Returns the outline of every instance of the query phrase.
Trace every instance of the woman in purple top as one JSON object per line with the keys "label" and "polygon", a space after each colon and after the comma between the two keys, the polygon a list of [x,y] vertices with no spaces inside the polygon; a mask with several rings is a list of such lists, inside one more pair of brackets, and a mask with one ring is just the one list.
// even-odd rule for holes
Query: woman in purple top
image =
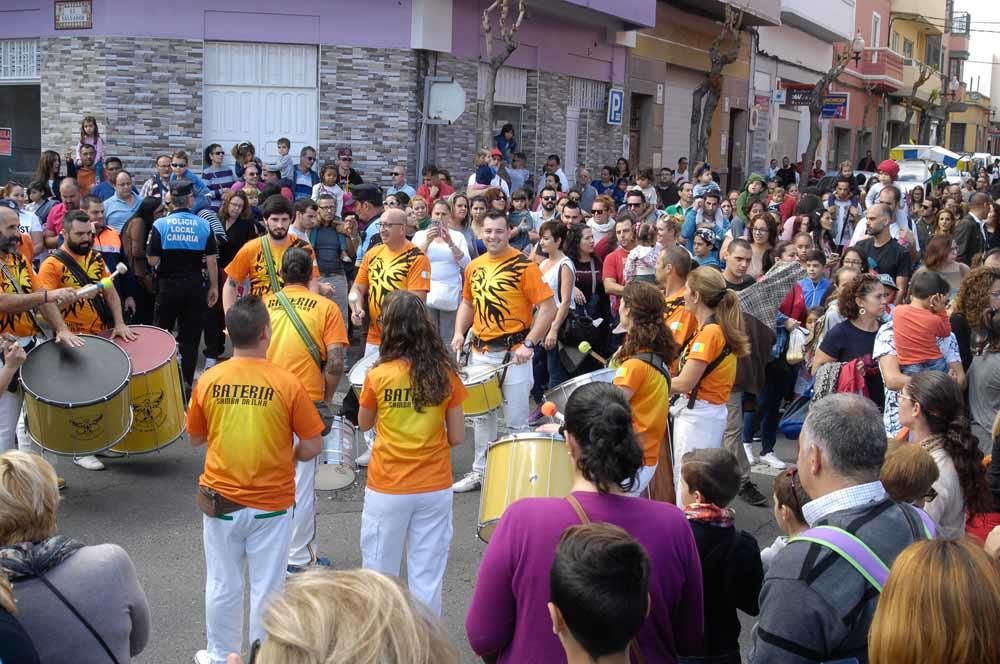
{"label": "woman in purple top", "polygon": [[[642,452],[634,435],[630,409],[622,391],[609,383],[590,383],[575,390],[566,405],[564,433],[567,451],[575,467],[572,493],[590,521],[612,523],[624,529],[642,545],[650,557],[650,611],[637,639],[646,662],[669,663],[701,646],[703,635],[703,599],[700,561],[693,534],[681,511],[673,505],[625,495],[643,463]],[[567,527],[581,523],[572,505],[564,498],[526,498],[512,504],[503,515],[484,554],[466,621],[467,636],[474,651],[484,659],[501,663],[566,662],[565,655],[548,617],[549,573],[561,535]]]}

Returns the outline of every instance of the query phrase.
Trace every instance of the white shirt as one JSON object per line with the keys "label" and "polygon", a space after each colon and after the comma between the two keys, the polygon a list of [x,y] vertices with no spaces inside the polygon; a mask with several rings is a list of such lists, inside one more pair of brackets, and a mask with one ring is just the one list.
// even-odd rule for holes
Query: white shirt
{"label": "white shirt", "polygon": [[[919,240],[916,233],[913,233],[910,227],[908,215],[903,210],[897,209],[894,220],[889,224],[890,237],[898,239],[901,228],[910,231],[909,236],[916,246],[917,251],[920,251]],[[848,246],[853,246],[859,242],[868,238],[867,229],[867,219],[863,217],[858,220],[855,227]]]}
{"label": "white shirt", "polygon": [[43,230],[38,216],[33,212],[25,210],[19,210],[19,229],[21,233],[29,233],[36,232],[41,233]]}
{"label": "white shirt", "polygon": [[321,194],[328,194],[334,197],[336,202],[336,211],[335,215],[338,219],[342,217],[342,213],[344,197],[344,191],[336,183],[331,187],[320,182],[312,187],[312,199],[317,202]]}
{"label": "white shirt", "polygon": [[833,513],[852,509],[883,500],[888,496],[880,480],[868,483],[852,486],[836,491],[811,501],[802,506],[803,515],[808,525],[812,526],[825,517]]}
{"label": "white shirt", "polygon": [[[491,181],[489,187],[501,189],[508,198],[510,197],[510,190],[505,180],[502,179],[499,175],[495,175]],[[473,190],[477,183],[475,173],[469,176],[467,186],[467,190]]]}
{"label": "white shirt", "polygon": [[[464,268],[470,261],[468,246],[465,238],[459,231],[448,229],[453,244],[461,250],[462,256],[456,261],[452,251],[446,242],[434,240],[429,243],[425,253],[431,265],[431,292],[427,297],[432,299],[432,303],[441,304],[438,300],[454,302],[456,309],[459,303],[462,284],[462,272]],[[419,247],[427,240],[427,230],[418,230],[411,241],[415,245]],[[448,307],[444,310],[453,310]]]}

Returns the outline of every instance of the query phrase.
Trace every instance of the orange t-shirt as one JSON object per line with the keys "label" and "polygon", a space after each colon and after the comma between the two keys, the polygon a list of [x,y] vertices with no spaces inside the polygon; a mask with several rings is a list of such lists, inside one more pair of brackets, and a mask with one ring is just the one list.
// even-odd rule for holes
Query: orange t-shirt
{"label": "orange t-shirt", "polygon": [[517,249],[511,248],[498,258],[485,253],[466,266],[462,298],[473,306],[473,333],[477,338],[486,341],[530,329],[534,306],[553,297],[552,289],[544,282],[538,265]]}
{"label": "orange t-shirt", "polygon": [[[27,258],[22,250],[7,256],[4,264],[11,276],[17,284],[21,293],[28,293],[38,291],[42,286],[29,258]],[[0,333],[7,333],[20,337],[33,336],[39,332],[28,311],[19,313],[0,313]],[[16,294],[19,290],[0,272],[0,290],[7,294]]]}
{"label": "orange t-shirt", "polygon": [[[71,332],[96,334],[105,330],[105,325],[97,312],[95,305],[96,298],[104,296],[101,292],[93,298],[77,301],[62,310],[63,317]],[[41,263],[38,278],[43,287],[49,290],[66,287],[79,288],[85,285],[79,282],[62,262],[54,256],[50,256]],[[64,248],[65,252],[76,261],[93,282],[110,275],[101,254],[92,250],[85,256],[79,256]]]}
{"label": "orange t-shirt", "polygon": [[287,509],[293,505],[295,493],[295,467],[293,434],[302,439],[315,438],[323,432],[324,424],[301,382],[295,375],[265,359],[235,357],[204,372],[194,387],[187,415],[187,430],[190,435],[208,437],[204,471],[199,479],[200,484],[215,490],[228,499],[248,507],[271,511]]}
{"label": "orange t-shirt", "polygon": [[[735,382],[737,369],[737,357],[731,353],[711,373],[703,375],[696,398],[714,404],[726,405]],[[680,365],[682,370],[686,360],[700,360],[710,365],[719,355],[727,344],[721,326],[713,323],[704,326],[699,330],[687,348],[682,354]]]}
{"label": "orange t-shirt", "polygon": [[670,386],[666,378],[656,369],[646,362],[635,358],[629,358],[617,369],[612,384],[632,390],[630,402],[633,418],[633,427],[642,448],[644,465],[653,466],[658,463],[661,442],[665,439],[669,408]]}
{"label": "orange t-shirt", "polygon": [[[225,269],[225,273],[238,284],[249,278],[250,282],[250,294],[262,297],[272,293],[268,270],[265,261],[261,244],[268,236],[261,236],[245,243]],[[272,240],[270,243],[275,273],[280,286],[284,288],[284,283],[280,275],[283,256],[289,248],[298,247],[307,250],[313,258],[313,278],[319,278],[319,272],[314,252],[310,244],[293,236],[288,236],[288,242],[282,246],[277,246]]]}
{"label": "orange t-shirt", "polygon": [[414,291],[429,291],[431,269],[429,260],[416,246],[407,241],[398,252],[394,252],[387,246],[382,244],[366,252],[354,282],[368,287],[368,305],[369,321],[367,342],[376,345],[381,343],[381,326],[378,321],[381,313],[383,300],[391,292],[399,289]]}
{"label": "orange t-shirt", "polygon": [[98,182],[97,173],[95,168],[78,167],[75,178],[80,192],[81,197],[87,196],[92,188],[96,186]]}
{"label": "orange t-shirt", "polygon": [[21,253],[29,263],[33,261],[34,257],[34,244],[29,233],[23,232],[21,234],[21,242],[19,248]]}
{"label": "orange t-shirt", "polygon": [[[322,368],[316,363],[275,295],[271,294],[264,301],[270,315],[272,336],[267,355],[269,360],[295,374],[302,381],[313,402],[324,399],[325,385]],[[321,360],[326,360],[328,347],[336,344],[349,345],[345,323],[337,305],[329,299],[313,293],[303,286],[294,284],[285,287],[283,291],[319,349]]]}
{"label": "orange t-shirt", "polygon": [[411,395],[411,380],[408,360],[397,359],[373,367],[366,376],[359,403],[364,408],[376,410],[376,437],[368,473],[368,487],[378,491],[391,494],[409,494],[443,490],[452,486],[451,454],[447,436],[445,416],[447,409],[460,406],[468,394],[458,374],[451,374],[451,390],[449,396],[438,405],[424,408],[419,413],[414,410]]}
{"label": "orange t-shirt", "polygon": [[666,297],[666,312],[664,318],[665,323],[672,333],[679,348],[683,348],[691,337],[697,330],[697,318],[684,307],[684,290],[682,289]]}

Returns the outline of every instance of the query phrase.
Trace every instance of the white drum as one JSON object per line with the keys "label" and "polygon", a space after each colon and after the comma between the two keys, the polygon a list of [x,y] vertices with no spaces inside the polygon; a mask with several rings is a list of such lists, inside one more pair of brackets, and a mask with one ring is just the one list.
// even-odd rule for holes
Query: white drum
{"label": "white drum", "polygon": [[357,454],[357,446],[354,425],[341,416],[336,416],[332,423],[330,432],[323,439],[323,449],[319,456],[315,482],[316,489],[326,491],[342,489],[355,483],[357,471],[355,461]]}
{"label": "white drum", "polygon": [[361,394],[365,378],[368,372],[380,357],[379,353],[374,353],[364,357],[354,364],[349,374],[349,380],[356,395],[360,399]]}

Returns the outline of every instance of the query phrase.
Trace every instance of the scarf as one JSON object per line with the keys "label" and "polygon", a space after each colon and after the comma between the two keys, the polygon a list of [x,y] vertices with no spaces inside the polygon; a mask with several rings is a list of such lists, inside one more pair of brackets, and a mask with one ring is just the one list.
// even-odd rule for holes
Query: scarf
{"label": "scarf", "polygon": [[689,520],[696,521],[717,527],[728,528],[734,527],[734,510],[727,507],[720,507],[714,504],[706,503],[693,503],[688,505],[684,509],[685,517]]}
{"label": "scarf", "polygon": [[26,542],[0,548],[0,567],[6,571],[11,581],[15,581],[35,577],[45,573],[56,567],[67,559],[84,546],[81,542],[65,536],[54,536],[39,542]]}

